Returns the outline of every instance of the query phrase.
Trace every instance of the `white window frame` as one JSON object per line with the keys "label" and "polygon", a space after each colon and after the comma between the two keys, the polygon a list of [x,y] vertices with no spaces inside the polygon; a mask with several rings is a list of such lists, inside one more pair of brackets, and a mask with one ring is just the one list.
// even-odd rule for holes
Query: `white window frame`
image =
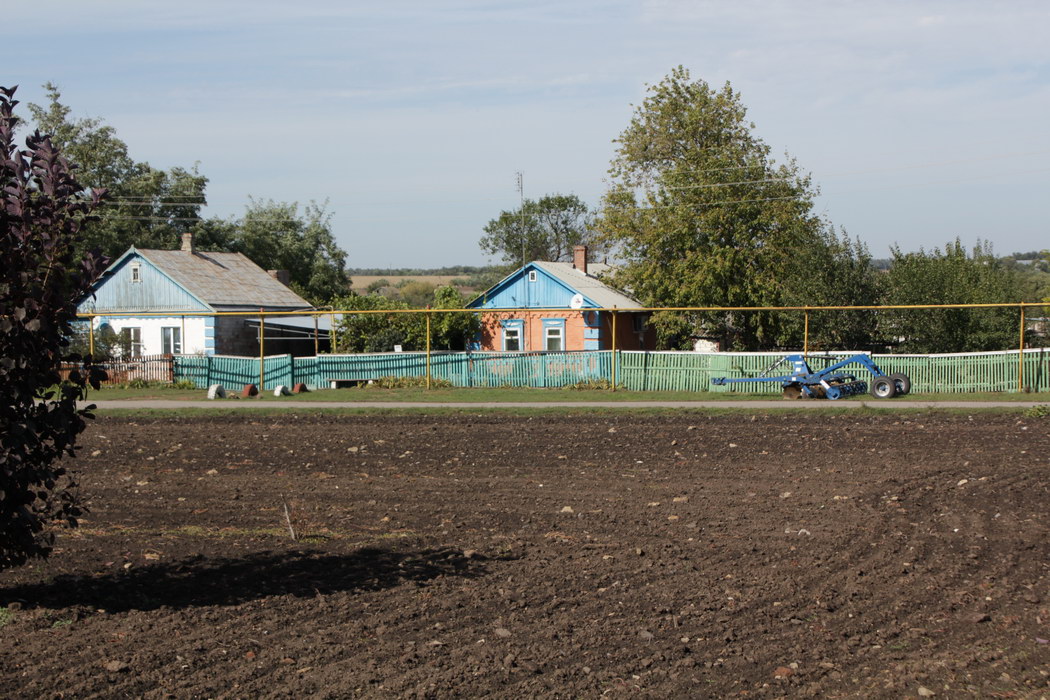
{"label": "white window frame", "polygon": [[[521,351],[522,347],[522,325],[505,325],[502,329],[502,347],[504,352],[512,352]],[[508,347],[512,341],[518,346],[512,349]]]}
{"label": "white window frame", "polygon": [[175,355],[182,354],[182,345],[181,328],[178,326],[166,326],[161,328],[161,344],[162,354],[170,354]]}
{"label": "white window frame", "polygon": [[538,278],[537,272],[534,270],[530,270],[528,274],[528,281],[531,282],[536,282]]}
{"label": "white window frame", "polygon": [[141,327],[136,327],[129,326],[121,330],[127,333],[128,342],[130,357],[141,357],[143,346],[141,336]]}
{"label": "white window frame", "polygon": [[138,263],[133,263],[130,267],[130,278],[132,283],[141,283],[142,280],[141,275],[141,265]]}
{"label": "white window frame", "polygon": [[[554,327],[553,325],[544,327],[544,347],[547,352],[559,352],[565,350],[565,340],[564,327],[559,325]],[[551,347],[552,341],[556,341],[556,347]]]}
{"label": "white window frame", "polygon": [[561,352],[566,350],[566,320],[563,318],[547,318],[542,320],[543,332],[543,349],[547,352]]}

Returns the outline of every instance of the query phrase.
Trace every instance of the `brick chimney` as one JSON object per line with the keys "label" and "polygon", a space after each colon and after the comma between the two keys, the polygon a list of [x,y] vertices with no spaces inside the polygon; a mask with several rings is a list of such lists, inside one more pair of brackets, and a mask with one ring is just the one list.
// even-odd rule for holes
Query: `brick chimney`
{"label": "brick chimney", "polygon": [[182,241],[181,250],[190,253],[195,253],[194,238],[194,234],[191,232],[186,232],[182,234]]}
{"label": "brick chimney", "polygon": [[290,286],[290,272],[287,270],[267,270],[268,274],[286,286]]}
{"label": "brick chimney", "polygon": [[587,246],[583,245],[578,245],[574,247],[573,266],[585,274],[587,273]]}

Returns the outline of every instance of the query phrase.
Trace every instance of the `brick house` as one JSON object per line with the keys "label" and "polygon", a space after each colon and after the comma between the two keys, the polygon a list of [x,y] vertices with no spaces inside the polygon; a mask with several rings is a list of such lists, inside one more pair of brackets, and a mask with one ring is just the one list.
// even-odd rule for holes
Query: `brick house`
{"label": "brick house", "polygon": [[573,263],[536,261],[524,265],[467,305],[481,311],[481,329],[478,346],[481,351],[556,351],[612,349],[613,309],[616,315],[616,348],[626,350],[653,349],[656,334],[647,323],[649,315],[637,300],[609,286],[598,277],[611,267],[601,263],[588,263],[586,246],[576,246]]}
{"label": "brick house", "polygon": [[311,305],[287,286],[289,277],[286,271],[265,271],[241,253],[205,252],[195,250],[192,234],[184,234],[181,250],[155,250],[131,248],[112,263],[78,304],[78,312],[100,314],[91,320],[96,331],[105,325],[124,337],[132,356],[171,354],[237,355],[250,356],[259,354],[259,319],[239,316],[202,316],[202,312],[265,311],[265,354],[314,355],[316,344],[328,345],[328,318],[318,319],[316,342],[314,319],[308,316],[273,318],[269,315],[282,312],[314,310]]}

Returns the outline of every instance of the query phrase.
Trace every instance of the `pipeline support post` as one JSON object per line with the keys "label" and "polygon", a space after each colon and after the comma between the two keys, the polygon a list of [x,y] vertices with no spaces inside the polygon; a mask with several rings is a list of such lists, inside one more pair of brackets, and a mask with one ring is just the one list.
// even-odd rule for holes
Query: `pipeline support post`
{"label": "pipeline support post", "polygon": [[1024,355],[1026,318],[1025,307],[1022,303],[1020,306],[1020,333],[1019,350],[1018,373],[1018,392],[1024,392]]}
{"label": "pipeline support post", "polygon": [[617,385],[617,371],[618,367],[617,354],[617,313],[615,310],[611,312],[612,314],[612,321],[611,325],[612,329],[612,340],[611,344],[612,354],[612,391],[615,392]]}
{"label": "pipeline support post", "polygon": [[431,312],[428,310],[426,314],[426,388],[429,392],[431,388]]}
{"label": "pipeline support post", "polygon": [[95,317],[90,315],[88,319],[89,341],[89,354],[93,361],[94,357],[94,321]]}
{"label": "pipeline support post", "polygon": [[262,309],[260,309],[259,342],[259,350],[260,354],[259,363],[259,390],[261,393],[264,389],[264,361],[265,357],[264,350],[265,328],[265,316]]}
{"label": "pipeline support post", "polygon": [[807,307],[804,311],[804,336],[803,355],[808,355],[809,333],[809,325],[810,317],[809,308]]}

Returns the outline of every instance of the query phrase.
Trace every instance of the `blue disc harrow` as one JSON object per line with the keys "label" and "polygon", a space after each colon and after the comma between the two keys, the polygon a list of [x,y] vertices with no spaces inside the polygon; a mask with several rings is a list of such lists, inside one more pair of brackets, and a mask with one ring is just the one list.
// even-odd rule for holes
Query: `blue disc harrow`
{"label": "blue disc harrow", "polygon": [[[784,397],[789,399],[808,398],[823,398],[834,400],[853,395],[863,394],[869,391],[869,384],[850,373],[841,370],[850,365],[858,365],[869,372],[872,376],[870,391],[873,397],[881,399],[904,395],[910,392],[910,379],[904,374],[885,374],[867,354],[858,354],[850,356],[822,369],[814,371],[809,365],[804,355],[793,354],[783,357],[756,377],[738,378],[719,377],[711,379],[712,385],[723,385],[739,383],[754,383],[779,382],[782,386]],[[773,374],[786,365],[792,369],[789,374]]]}

